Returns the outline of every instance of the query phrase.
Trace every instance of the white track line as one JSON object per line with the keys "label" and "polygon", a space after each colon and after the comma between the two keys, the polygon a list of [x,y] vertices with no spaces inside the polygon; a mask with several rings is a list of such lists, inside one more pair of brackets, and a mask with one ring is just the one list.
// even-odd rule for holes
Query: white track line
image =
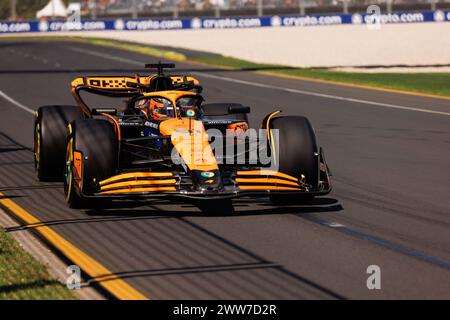
{"label": "white track line", "polygon": [[26,106],[15,100],[6,94],[2,91],[0,89],[0,96],[6,100],[13,104],[19,108],[25,111],[34,115],[36,111]]}
{"label": "white track line", "polygon": [[106,58],[108,59],[140,66],[142,68],[144,67],[145,63],[130,59],[125,58],[118,56],[108,54],[92,50],[79,48],[69,46],[71,47],[68,47],[69,50],[90,55],[102,58]]}

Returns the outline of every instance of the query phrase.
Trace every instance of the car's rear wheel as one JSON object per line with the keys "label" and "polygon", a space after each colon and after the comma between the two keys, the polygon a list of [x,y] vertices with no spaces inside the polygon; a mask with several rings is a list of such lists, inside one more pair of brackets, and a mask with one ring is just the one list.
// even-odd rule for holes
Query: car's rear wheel
{"label": "car's rear wheel", "polygon": [[[278,158],[277,160],[279,171],[290,175],[300,179],[304,176],[303,181],[313,187],[317,187],[319,183],[319,168],[318,149],[315,134],[311,124],[307,118],[302,116],[288,116],[284,117],[277,117],[271,120],[270,125],[270,129],[277,129],[279,140],[275,147],[278,151]],[[304,195],[272,195],[271,199],[275,204],[307,202],[314,200],[314,196],[306,194]]]}
{"label": "car's rear wheel", "polygon": [[39,108],[35,115],[34,134],[34,161],[36,173],[40,181],[63,181],[64,166],[66,147],[66,128],[69,123],[75,120],[83,119],[83,114],[81,110],[78,106],[63,106],[56,105],[52,106],[44,106]]}
{"label": "car's rear wheel", "polygon": [[112,125],[109,121],[97,119],[87,119],[72,122],[69,126],[68,138],[66,156],[66,171],[64,183],[64,188],[67,202],[69,203],[70,207],[77,208],[92,206],[95,202],[85,200],[84,196],[90,196],[95,192],[96,183],[113,175],[117,169],[118,149],[118,141]]}

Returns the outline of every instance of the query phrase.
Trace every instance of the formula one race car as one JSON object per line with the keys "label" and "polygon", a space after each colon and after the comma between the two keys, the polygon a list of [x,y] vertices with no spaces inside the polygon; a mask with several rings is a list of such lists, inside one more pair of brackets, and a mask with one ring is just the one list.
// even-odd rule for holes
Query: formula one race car
{"label": "formula one race car", "polygon": [[[64,189],[67,201],[71,207],[87,207],[93,205],[95,199],[124,199],[147,198],[164,195],[180,196],[198,199],[229,199],[241,196],[266,196],[279,203],[293,199],[311,199],[315,196],[328,194],[331,189],[330,175],[322,149],[318,147],[313,129],[307,118],[300,116],[279,116],[280,111],[273,112],[265,117],[258,132],[249,128],[247,116],[251,108],[235,103],[206,103],[200,94],[202,90],[198,80],[190,76],[164,75],[164,68],[174,68],[173,64],[159,64],[145,66],[158,69],[156,74],[149,76],[98,76],[77,78],[72,83],[72,93],[78,105],[74,106],[55,105],[40,107],[36,113],[34,136],[35,170],[40,181],[64,181]],[[108,97],[127,98],[125,105],[114,107],[90,108],[81,96],[82,91]]]}

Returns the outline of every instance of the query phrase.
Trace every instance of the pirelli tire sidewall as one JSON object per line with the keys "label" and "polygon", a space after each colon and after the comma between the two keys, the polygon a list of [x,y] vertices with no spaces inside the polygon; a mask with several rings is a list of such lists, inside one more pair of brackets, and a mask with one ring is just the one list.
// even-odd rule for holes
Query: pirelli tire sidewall
{"label": "pirelli tire sidewall", "polygon": [[[91,196],[96,190],[96,183],[111,176],[116,172],[118,155],[118,140],[113,126],[108,120],[96,119],[86,119],[72,122],[69,129],[67,143],[67,163],[66,174],[71,174],[73,177],[67,176],[65,182],[65,186],[66,198],[70,205],[76,206],[79,201],[83,200],[83,196]],[[73,160],[73,152],[80,152],[82,161],[81,168],[81,184],[77,182]]]}
{"label": "pirelli tire sidewall", "polygon": [[66,128],[69,123],[75,120],[83,119],[83,114],[80,108],[76,106],[50,105],[52,106],[44,106],[39,108],[35,115],[34,130],[34,159],[35,169],[37,176],[40,181],[62,181],[64,176],[64,169],[66,149]]}
{"label": "pirelli tire sidewall", "polygon": [[[310,122],[306,117],[300,116],[285,116],[283,117],[276,117],[271,120],[269,125],[271,129],[278,129],[279,141],[275,146],[278,150],[278,161],[279,171],[293,176],[298,178],[305,177],[305,182],[317,189],[319,182],[319,163],[318,150],[315,133]],[[313,199],[313,196],[306,195],[302,197],[294,196],[295,199],[308,201]],[[272,197],[272,200],[288,201],[290,197]]]}

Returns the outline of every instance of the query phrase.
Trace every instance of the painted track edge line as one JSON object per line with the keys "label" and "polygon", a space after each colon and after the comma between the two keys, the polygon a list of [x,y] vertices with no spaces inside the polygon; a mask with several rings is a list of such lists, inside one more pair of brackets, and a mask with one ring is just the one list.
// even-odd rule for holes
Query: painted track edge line
{"label": "painted track edge line", "polygon": [[55,231],[49,227],[45,225],[38,219],[32,215],[13,201],[7,198],[7,196],[0,192],[0,205],[17,218],[27,224],[39,224],[34,230],[56,249],[62,253],[65,257],[77,265],[104,289],[118,299],[123,300],[148,300],[149,298],[131,286],[126,281],[115,275],[103,265],[79,249],[74,245],[65,239]]}
{"label": "painted track edge line", "polygon": [[4,98],[4,99],[18,107],[23,110],[29,113],[34,115],[35,113],[35,111],[28,107],[15,100],[9,96],[1,90],[0,91],[0,97]]}

